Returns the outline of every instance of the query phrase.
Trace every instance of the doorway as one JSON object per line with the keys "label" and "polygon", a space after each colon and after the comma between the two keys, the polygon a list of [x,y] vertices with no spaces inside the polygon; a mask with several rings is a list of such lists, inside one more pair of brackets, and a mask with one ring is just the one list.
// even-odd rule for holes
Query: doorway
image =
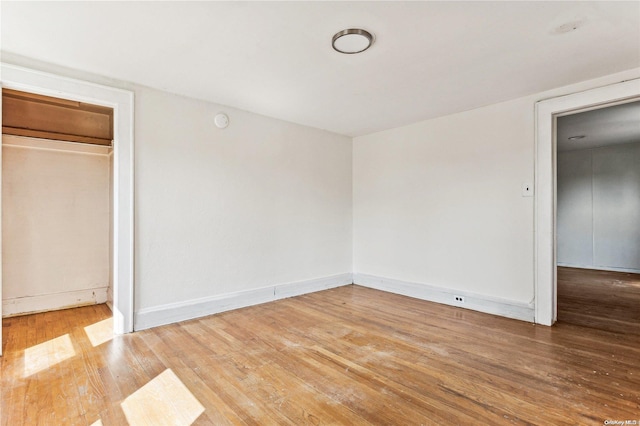
{"label": "doorway", "polygon": [[2,245],[4,249],[3,262],[3,317],[63,309],[85,305],[105,303],[112,305],[111,264],[112,231],[112,170],[113,110],[109,108],[3,88],[2,166],[3,226]]}
{"label": "doorway", "polygon": [[557,182],[556,188],[557,208],[556,234],[557,238],[557,297],[558,321],[619,333],[640,335],[640,311],[636,308],[640,302],[640,100],[558,117],[556,134]]}
{"label": "doorway", "polygon": [[2,78],[2,88],[17,90],[46,96],[50,96],[112,108],[114,128],[113,143],[113,272],[113,331],[116,335],[133,331],[133,237],[134,233],[133,196],[133,92],[51,74],[7,64],[1,64]]}
{"label": "doorway", "polygon": [[557,168],[556,145],[557,118],[564,116],[629,102],[640,100],[640,79],[634,79],[599,88],[538,102],[536,108],[535,191],[535,228],[534,271],[535,293],[535,323],[552,326],[557,320],[557,227],[556,172]]}

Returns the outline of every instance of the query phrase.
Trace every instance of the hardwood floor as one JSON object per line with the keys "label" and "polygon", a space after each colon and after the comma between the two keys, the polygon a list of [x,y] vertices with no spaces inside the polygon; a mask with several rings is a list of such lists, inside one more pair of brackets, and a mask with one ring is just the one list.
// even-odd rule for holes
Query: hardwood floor
{"label": "hardwood floor", "polygon": [[558,267],[557,273],[558,321],[628,335],[640,336],[640,274],[582,269],[576,268]]}
{"label": "hardwood floor", "polygon": [[[84,327],[106,320],[111,314],[104,305],[4,319],[2,371],[2,424],[94,425],[159,424],[160,420],[183,415],[175,424],[218,425],[322,424],[367,425],[474,424],[603,425],[605,420],[638,420],[640,416],[640,340],[639,336],[562,323],[551,328],[404,297],[352,285],[116,337],[94,347]],[[33,358],[34,349],[43,356]]]}

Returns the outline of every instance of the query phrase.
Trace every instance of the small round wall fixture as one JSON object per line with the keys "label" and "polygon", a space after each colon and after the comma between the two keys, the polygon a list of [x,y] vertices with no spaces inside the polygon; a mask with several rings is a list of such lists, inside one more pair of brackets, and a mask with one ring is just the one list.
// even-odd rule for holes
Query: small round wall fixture
{"label": "small round wall fixture", "polygon": [[353,28],[343,30],[335,34],[332,39],[332,45],[333,49],[341,53],[348,54],[353,54],[360,53],[368,49],[373,43],[373,35],[364,29]]}
{"label": "small round wall fixture", "polygon": [[226,128],[229,124],[229,119],[227,115],[223,113],[218,113],[214,118],[214,122],[217,127],[221,129],[222,129]]}

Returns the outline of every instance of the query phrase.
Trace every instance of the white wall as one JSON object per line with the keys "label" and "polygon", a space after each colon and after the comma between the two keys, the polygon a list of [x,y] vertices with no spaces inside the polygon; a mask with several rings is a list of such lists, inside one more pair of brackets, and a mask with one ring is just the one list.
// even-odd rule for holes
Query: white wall
{"label": "white wall", "polygon": [[109,224],[110,220],[109,197],[109,148],[56,141],[50,141],[3,135],[2,193],[3,203],[2,221],[3,231],[3,315],[61,308],[81,304],[105,302],[109,278]]}
{"label": "white wall", "polygon": [[582,150],[558,152],[557,209],[557,225],[558,265],[598,269],[621,270],[640,273],[640,143],[634,143]]}
{"label": "white wall", "polygon": [[592,156],[591,150],[578,150],[574,151],[559,152],[557,159],[557,258],[558,264],[574,264],[593,265],[593,215]]}
{"label": "white wall", "polygon": [[[136,285],[135,304],[137,312],[172,304],[192,301],[281,284],[346,274],[350,283],[351,263],[351,173],[352,151],[350,138],[225,107],[137,86],[135,103]],[[229,114],[230,126],[222,130],[215,127],[212,119],[220,110]]]}
{"label": "white wall", "polygon": [[530,100],[521,99],[505,104],[500,104],[357,138],[354,142],[354,272],[526,302],[533,298],[533,199],[520,196],[523,182],[533,182],[533,106]]}
{"label": "white wall", "polygon": [[471,307],[529,320],[533,320],[534,276],[534,198],[522,196],[522,184],[534,182],[534,109],[536,101],[638,77],[640,70],[636,69],[606,77],[477,109],[360,137],[354,138],[354,280],[364,284],[454,304],[453,295],[460,294],[472,300]]}

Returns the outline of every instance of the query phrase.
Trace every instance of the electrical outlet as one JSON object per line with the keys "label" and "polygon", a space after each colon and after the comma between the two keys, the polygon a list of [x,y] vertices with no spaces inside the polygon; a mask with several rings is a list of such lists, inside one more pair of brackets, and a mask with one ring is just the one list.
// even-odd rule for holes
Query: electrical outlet
{"label": "electrical outlet", "polygon": [[464,297],[462,296],[456,296],[458,295],[454,296],[454,298],[455,302],[460,303],[464,303]]}

